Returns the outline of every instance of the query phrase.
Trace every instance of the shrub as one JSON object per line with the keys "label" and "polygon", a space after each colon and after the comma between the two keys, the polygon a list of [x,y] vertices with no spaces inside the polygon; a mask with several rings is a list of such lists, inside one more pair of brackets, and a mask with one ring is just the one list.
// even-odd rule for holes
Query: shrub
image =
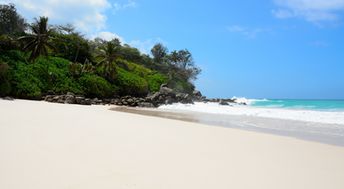
{"label": "shrub", "polygon": [[162,84],[167,82],[167,77],[163,75],[149,69],[141,65],[140,65],[126,61],[127,60],[118,59],[116,62],[117,66],[118,65],[125,70],[126,70],[134,75],[136,75],[139,77],[140,77],[146,81],[148,86],[148,90],[151,92],[155,92],[159,90],[161,85]]}
{"label": "shrub", "polygon": [[125,70],[122,68],[118,68],[118,77],[116,81],[117,84],[120,89],[119,91],[121,95],[143,96],[147,95],[148,91],[148,86],[147,81],[143,78],[131,72],[129,72]]}
{"label": "shrub", "polygon": [[14,91],[15,95],[21,98],[37,99],[41,97],[42,93],[41,89],[43,85],[41,81],[35,76],[34,71],[32,65],[31,67],[23,63],[24,64],[18,64],[13,76],[13,82],[15,90]]}
{"label": "shrub", "polygon": [[156,73],[151,75],[146,76],[147,81],[148,83],[149,91],[151,92],[155,92],[159,91],[161,85],[167,82],[167,77],[161,74]]}
{"label": "shrub", "polygon": [[99,76],[92,74],[86,74],[81,77],[80,77],[78,81],[82,88],[86,96],[91,97],[98,97],[103,98],[110,97],[114,96],[114,95],[116,91],[116,87],[111,85],[107,80]]}
{"label": "shrub", "polygon": [[35,63],[31,65],[35,68],[35,74],[43,83],[43,92],[52,91],[58,94],[64,94],[68,92],[72,92],[76,94],[82,94],[83,92],[81,88],[71,75],[69,69],[70,61],[61,58],[53,57],[49,58],[45,58],[41,57]]}
{"label": "shrub", "polygon": [[9,72],[9,67],[7,63],[4,63],[0,62],[0,96],[5,96],[9,94],[10,94],[11,90],[11,86],[9,82],[9,75],[8,70]]}

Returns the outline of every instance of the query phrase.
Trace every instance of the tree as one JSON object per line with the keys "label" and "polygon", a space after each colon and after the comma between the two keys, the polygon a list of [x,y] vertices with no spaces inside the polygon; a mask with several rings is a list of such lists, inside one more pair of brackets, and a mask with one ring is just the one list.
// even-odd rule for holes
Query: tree
{"label": "tree", "polygon": [[114,39],[114,40],[107,42],[102,46],[100,46],[99,51],[96,57],[97,60],[98,58],[98,63],[97,65],[102,67],[103,71],[103,75],[109,80],[114,80],[114,76],[116,71],[116,67],[113,64],[116,59],[119,58],[120,54],[120,43],[118,39]]}
{"label": "tree", "polygon": [[11,4],[7,5],[0,5],[0,35],[8,35],[13,37],[14,36],[22,34],[26,30],[27,24],[23,18],[18,14],[14,4]]}
{"label": "tree", "polygon": [[195,66],[192,55],[187,49],[184,50],[174,51],[168,56],[171,63],[175,68],[171,69],[170,69],[172,73],[169,73],[169,74],[174,76],[175,77],[180,77],[186,80],[192,80],[196,79],[198,74],[200,74],[201,70],[197,67]]}
{"label": "tree", "polygon": [[93,61],[93,59],[90,46],[88,40],[84,38],[84,36],[77,32],[75,32],[75,29],[70,25],[61,25],[54,28],[54,32],[52,35],[54,39],[54,46],[56,51],[56,55],[60,57],[62,57],[71,61],[72,62],[85,63],[86,60]]}
{"label": "tree", "polygon": [[48,18],[46,17],[40,17],[39,19],[35,19],[35,23],[31,24],[30,27],[30,33],[25,36],[19,38],[19,40],[24,41],[25,43],[24,50],[27,51],[31,51],[30,57],[29,60],[32,61],[34,60],[41,55],[47,56],[48,54],[48,50],[50,49],[54,49],[54,47],[51,42],[51,35],[53,31],[53,30],[48,27]]}
{"label": "tree", "polygon": [[168,49],[160,43],[157,43],[151,50],[151,52],[153,56],[154,62],[157,63],[165,63],[165,59],[167,55],[168,51]]}

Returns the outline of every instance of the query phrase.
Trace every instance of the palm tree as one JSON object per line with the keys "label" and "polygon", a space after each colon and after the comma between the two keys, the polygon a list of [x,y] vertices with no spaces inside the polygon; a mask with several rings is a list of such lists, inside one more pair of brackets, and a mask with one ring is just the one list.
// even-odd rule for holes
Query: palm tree
{"label": "palm tree", "polygon": [[119,58],[120,54],[120,43],[118,39],[116,39],[105,43],[107,44],[100,47],[99,50],[98,54],[96,57],[97,60],[98,58],[98,63],[97,65],[102,67],[104,76],[108,79],[113,81],[116,70],[116,68],[114,64],[113,64],[116,59]]}
{"label": "palm tree", "polygon": [[33,61],[34,60],[41,55],[45,55],[44,56],[48,55],[48,50],[50,49],[54,49],[53,45],[51,43],[51,35],[53,31],[53,30],[48,27],[48,18],[46,17],[40,17],[39,19],[35,19],[35,23],[31,24],[29,28],[31,32],[25,36],[19,38],[19,40],[22,40],[26,42],[24,46],[24,50],[26,51],[30,51],[31,52],[30,56],[29,61]]}

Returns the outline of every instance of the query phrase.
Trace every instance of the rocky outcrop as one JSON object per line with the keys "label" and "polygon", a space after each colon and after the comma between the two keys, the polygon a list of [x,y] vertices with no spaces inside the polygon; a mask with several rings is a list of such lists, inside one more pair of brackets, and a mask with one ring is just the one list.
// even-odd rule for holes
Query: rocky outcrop
{"label": "rocky outcrop", "polygon": [[13,101],[14,99],[14,98],[7,96],[5,97],[0,98],[4,100]]}
{"label": "rocky outcrop", "polygon": [[196,101],[197,102],[213,102],[218,103],[225,106],[231,106],[232,104],[236,104],[247,105],[243,103],[237,103],[235,99],[222,99],[218,98],[208,99],[199,91],[195,90],[192,94],[181,93],[177,92],[170,88],[162,84],[159,91],[149,95],[146,97],[137,97],[127,96],[117,97],[109,99],[88,98],[70,93],[65,94],[67,95],[48,95],[43,99],[46,101],[56,103],[73,104],[88,105],[111,104],[120,106],[139,107],[151,108],[174,103],[192,104]]}
{"label": "rocky outcrop", "polygon": [[194,101],[202,102],[206,100],[206,97],[202,95],[202,93],[200,91],[196,90],[194,90],[192,94],[192,96]]}
{"label": "rocky outcrop", "polygon": [[65,95],[47,95],[44,99],[45,101],[55,103],[72,104],[88,105],[97,104],[101,104],[102,102],[102,101],[95,98],[95,99],[86,98],[82,96],[77,96],[72,93],[68,93]]}

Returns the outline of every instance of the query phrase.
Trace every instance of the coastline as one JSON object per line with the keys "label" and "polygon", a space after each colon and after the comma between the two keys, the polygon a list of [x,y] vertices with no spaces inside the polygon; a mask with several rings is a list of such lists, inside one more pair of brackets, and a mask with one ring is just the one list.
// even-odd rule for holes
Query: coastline
{"label": "coastline", "polygon": [[73,188],[93,189],[98,188],[145,188],[149,189],[170,188],[227,188],[302,189],[306,188],[321,189],[325,188],[338,189],[344,188],[343,176],[344,172],[344,147],[324,144],[275,135],[222,127],[217,127],[196,123],[110,111],[110,106],[88,106],[57,104],[38,101],[15,100],[11,101],[0,100],[0,147],[1,151],[0,162],[0,188],[18,189]]}
{"label": "coastline", "polygon": [[344,147],[344,125],[336,124],[331,124],[293,120],[265,117],[261,117],[249,115],[239,115],[219,114],[199,112],[194,111],[163,109],[142,108],[126,107],[113,107],[115,108],[110,108],[110,110],[141,115],[157,117],[203,124],[211,126],[218,126],[228,128],[239,129],[243,130],[270,134],[295,138],[298,139],[317,142]]}

